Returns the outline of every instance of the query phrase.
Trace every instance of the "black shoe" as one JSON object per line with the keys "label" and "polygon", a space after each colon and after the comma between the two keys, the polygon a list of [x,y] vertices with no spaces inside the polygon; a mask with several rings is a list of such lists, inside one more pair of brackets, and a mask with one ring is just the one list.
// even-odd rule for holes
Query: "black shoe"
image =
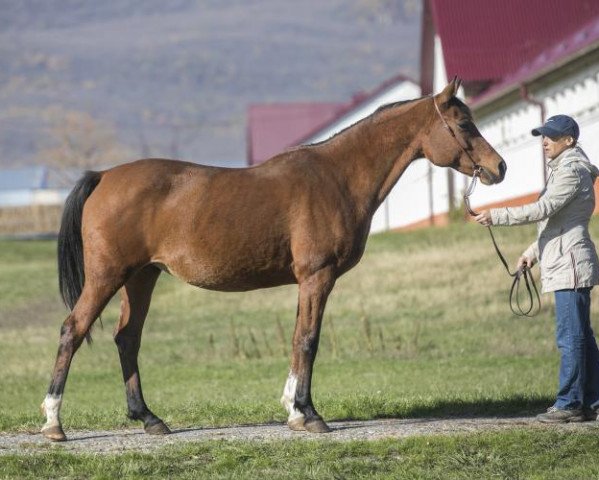
{"label": "black shoe", "polygon": [[598,414],[597,410],[593,409],[589,407],[584,407],[583,410],[583,414],[586,421],[593,421],[597,420]]}

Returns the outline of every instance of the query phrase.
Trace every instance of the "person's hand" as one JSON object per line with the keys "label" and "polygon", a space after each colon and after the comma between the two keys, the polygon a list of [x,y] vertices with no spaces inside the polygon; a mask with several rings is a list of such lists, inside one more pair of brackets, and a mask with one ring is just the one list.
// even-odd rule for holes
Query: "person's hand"
{"label": "person's hand", "polygon": [[519,257],[517,264],[517,269],[519,270],[523,268],[524,267],[530,268],[533,266],[533,262],[527,257],[523,255]]}
{"label": "person's hand", "polygon": [[483,210],[483,211],[478,214],[478,215],[474,217],[475,221],[484,226],[491,226],[492,224],[492,218],[489,210]]}

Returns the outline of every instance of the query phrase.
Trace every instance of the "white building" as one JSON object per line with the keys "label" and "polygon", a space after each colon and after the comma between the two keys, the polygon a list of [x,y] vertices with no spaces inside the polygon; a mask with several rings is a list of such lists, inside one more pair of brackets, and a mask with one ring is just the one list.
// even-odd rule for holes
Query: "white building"
{"label": "white building", "polygon": [[[559,113],[573,116],[581,128],[580,143],[594,163],[599,164],[599,3],[574,0],[566,4],[556,0],[529,0],[525,2],[514,0],[475,2],[467,0],[427,0],[423,12],[422,89],[439,91],[454,74],[464,79],[466,98],[481,133],[505,159],[508,169],[504,182],[496,186],[479,188],[471,200],[473,208],[516,205],[535,200],[542,189],[547,175],[540,137],[533,137],[530,132],[551,116]],[[448,210],[449,200],[447,182],[438,179],[432,189],[442,194],[434,214],[441,215]],[[469,178],[456,173],[452,181],[456,204]],[[471,24],[465,32],[464,24]]]}

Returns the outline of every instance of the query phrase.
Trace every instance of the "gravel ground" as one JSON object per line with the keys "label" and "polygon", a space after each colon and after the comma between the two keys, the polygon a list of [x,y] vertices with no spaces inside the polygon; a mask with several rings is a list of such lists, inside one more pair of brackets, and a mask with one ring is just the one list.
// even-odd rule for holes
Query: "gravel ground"
{"label": "gravel ground", "polygon": [[54,449],[77,453],[120,453],[129,451],[142,452],[149,452],[168,445],[211,440],[250,440],[254,441],[327,439],[333,441],[364,440],[373,440],[385,438],[403,438],[414,436],[493,431],[514,428],[558,428],[565,431],[593,429],[599,431],[599,422],[590,422],[549,426],[540,424],[531,417],[517,417],[513,418],[470,418],[440,419],[436,418],[414,419],[391,419],[363,421],[330,422],[329,426],[334,430],[328,434],[312,434],[292,431],[282,424],[239,426],[220,428],[195,428],[175,430],[171,435],[157,437],[144,434],[143,429],[136,429],[105,431],[66,431],[68,442],[54,443],[47,440],[38,433],[0,434],[0,454],[18,454],[42,452]]}

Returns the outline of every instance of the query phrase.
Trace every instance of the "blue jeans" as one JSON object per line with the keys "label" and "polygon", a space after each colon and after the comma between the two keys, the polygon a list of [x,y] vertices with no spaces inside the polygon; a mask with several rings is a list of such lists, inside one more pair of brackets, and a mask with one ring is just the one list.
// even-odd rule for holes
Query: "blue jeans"
{"label": "blue jeans", "polygon": [[582,288],[575,290],[570,289],[555,291],[556,319],[556,336],[557,346],[560,353],[559,388],[555,405],[558,409],[577,409],[585,407],[595,409],[599,407],[599,352],[590,323],[590,288]]}

